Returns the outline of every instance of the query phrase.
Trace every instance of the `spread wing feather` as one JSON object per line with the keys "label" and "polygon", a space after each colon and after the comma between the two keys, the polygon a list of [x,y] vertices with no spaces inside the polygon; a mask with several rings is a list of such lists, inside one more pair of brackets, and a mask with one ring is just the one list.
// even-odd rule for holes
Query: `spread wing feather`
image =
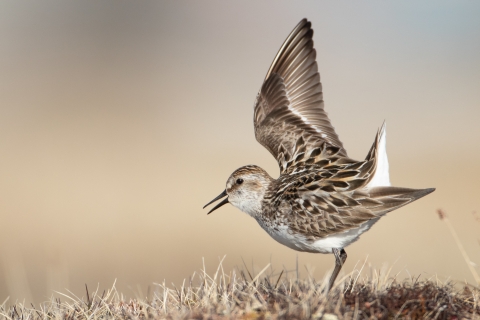
{"label": "spread wing feather", "polygon": [[[337,135],[324,109],[323,94],[316,61],[316,52],[313,46],[311,23],[304,18],[290,34],[278,52],[267,74],[264,82],[255,102],[254,113],[254,123],[256,139],[276,158],[280,166],[284,166],[282,162],[286,157],[290,160],[294,153],[294,148],[300,138],[304,144],[306,152],[318,147],[326,142],[333,146],[337,147],[339,156],[346,157],[347,153]],[[278,158],[283,150],[282,159]]]}
{"label": "spread wing feather", "polygon": [[386,186],[374,186],[368,184],[375,176],[378,167],[385,168],[378,164],[384,142],[385,124],[381,127],[365,160],[357,161],[349,158],[324,109],[322,88],[316,62],[316,55],[312,39],[313,33],[310,22],[304,19],[294,29],[281,47],[270,68],[255,102],[254,115],[255,138],[276,158],[281,170],[281,174],[264,197],[265,207],[262,215],[269,221],[276,220],[278,224],[285,224],[289,226],[289,232],[303,234],[311,241],[356,228],[369,221],[374,222],[383,215],[418,199],[434,191],[434,189],[411,189]]}

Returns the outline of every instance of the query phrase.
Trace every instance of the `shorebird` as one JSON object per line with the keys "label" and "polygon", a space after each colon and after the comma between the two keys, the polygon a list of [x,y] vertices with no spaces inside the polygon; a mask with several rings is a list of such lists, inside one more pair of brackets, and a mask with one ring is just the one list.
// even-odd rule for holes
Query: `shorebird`
{"label": "shorebird", "polygon": [[365,159],[360,161],[349,158],[324,109],[323,93],[316,61],[316,52],[313,45],[311,23],[304,18],[293,30],[282,45],[267,73],[254,105],[254,126],[256,139],[276,158],[281,172],[278,179],[274,179],[263,169],[254,165],[248,165],[235,170],[227,180],[225,190],[205,206],[223,198],[208,214],[228,203],[253,217],[270,236],[280,243],[295,250],[316,253],[333,253],[335,257],[335,267],[330,277],[327,290],[331,289],[347,257],[345,248],[356,240],[384,215],[433,192],[435,188],[423,189],[412,189],[391,186],[386,148],[386,127],[385,122],[378,131],[373,144]]}

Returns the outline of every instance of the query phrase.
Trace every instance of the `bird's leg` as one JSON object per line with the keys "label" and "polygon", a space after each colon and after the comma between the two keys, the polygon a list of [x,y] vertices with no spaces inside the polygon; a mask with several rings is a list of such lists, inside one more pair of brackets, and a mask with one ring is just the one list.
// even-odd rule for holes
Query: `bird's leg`
{"label": "bird's leg", "polygon": [[341,269],[347,258],[347,254],[343,248],[341,249],[333,248],[332,250],[335,257],[335,267],[329,281],[328,292],[332,288],[335,281]]}

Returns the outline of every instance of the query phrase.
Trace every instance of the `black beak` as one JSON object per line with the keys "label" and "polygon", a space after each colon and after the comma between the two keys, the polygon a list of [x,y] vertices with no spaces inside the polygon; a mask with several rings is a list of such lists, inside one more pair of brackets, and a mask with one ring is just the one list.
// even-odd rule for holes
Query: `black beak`
{"label": "black beak", "polygon": [[[224,199],[208,212],[207,214],[209,214],[215,210],[228,203],[228,197]],[[226,190],[224,190],[221,194],[205,205],[203,208],[207,207],[207,206],[216,201],[226,196],[228,196],[226,192]]]}

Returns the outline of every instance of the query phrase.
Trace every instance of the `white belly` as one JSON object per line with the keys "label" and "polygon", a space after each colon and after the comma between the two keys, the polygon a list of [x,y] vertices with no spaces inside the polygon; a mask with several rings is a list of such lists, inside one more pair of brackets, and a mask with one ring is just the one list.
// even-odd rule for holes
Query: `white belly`
{"label": "white belly", "polygon": [[317,253],[332,253],[332,249],[335,248],[339,249],[344,248],[359,239],[359,236],[366,231],[369,230],[372,225],[377,222],[380,218],[376,218],[365,223],[354,229],[328,236],[324,238],[314,241],[307,240],[304,235],[290,233],[287,226],[283,226],[277,227],[278,231],[265,227],[261,223],[261,225],[267,232],[273,238],[280,243],[288,247],[298,251]]}

